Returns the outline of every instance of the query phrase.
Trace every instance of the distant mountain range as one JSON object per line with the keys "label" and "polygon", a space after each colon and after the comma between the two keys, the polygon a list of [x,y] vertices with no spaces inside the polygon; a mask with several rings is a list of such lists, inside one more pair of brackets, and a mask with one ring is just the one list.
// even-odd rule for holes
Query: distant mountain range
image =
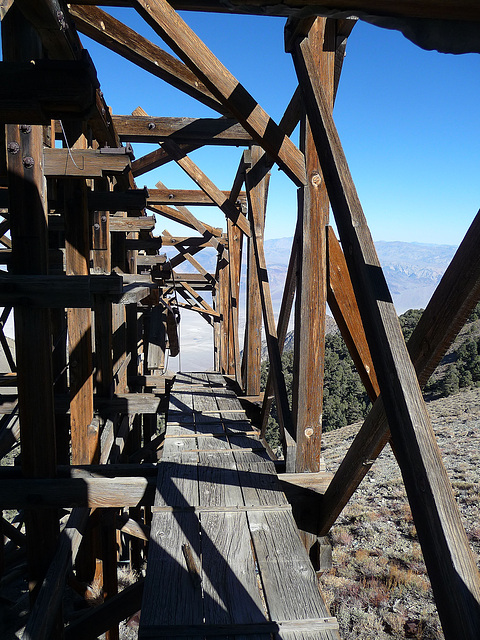
{"label": "distant mountain range", "polygon": [[[375,243],[378,254],[398,315],[411,308],[424,308],[428,302],[431,296],[456,250],[456,246],[419,243],[395,242],[380,241]],[[269,272],[273,301],[281,298],[286,271],[289,257],[292,238],[282,238],[265,241],[265,251]]]}

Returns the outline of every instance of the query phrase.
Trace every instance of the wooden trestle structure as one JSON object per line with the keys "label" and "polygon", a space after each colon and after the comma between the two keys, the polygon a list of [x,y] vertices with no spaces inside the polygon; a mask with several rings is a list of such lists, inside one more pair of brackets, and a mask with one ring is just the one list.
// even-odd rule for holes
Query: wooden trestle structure
{"label": "wooden trestle structure", "polygon": [[[0,143],[0,306],[0,339],[11,370],[2,374],[0,449],[3,458],[15,451],[17,464],[0,468],[0,509],[19,511],[12,522],[2,517],[1,588],[28,580],[29,594],[3,600],[0,623],[30,639],[118,637],[118,623],[141,609],[140,638],[225,637],[338,638],[337,626],[324,605],[316,581],[328,531],[389,439],[402,473],[446,638],[476,640],[480,635],[480,579],[420,391],[480,296],[480,221],[477,216],[406,346],[331,114],[347,41],[357,16],[396,28],[436,35],[441,49],[461,51],[464,33],[472,50],[480,19],[479,4],[468,0],[344,0],[267,2],[200,0],[107,0],[104,5],[133,6],[179,58],[168,53],[87,0],[68,5],[62,0],[1,0],[2,45],[0,115],[6,131]],[[293,59],[300,84],[278,125],[178,16],[176,9],[286,15],[285,44]],[[320,470],[325,307],[327,300],[374,405],[333,479]],[[219,118],[166,118],[137,109],[132,116],[111,114],[98,83],[94,65],[77,34],[85,34],[214,110]],[[275,162],[298,187],[298,219],[280,316],[274,319],[263,246],[269,171]],[[180,304],[198,312],[214,329],[215,373],[165,375],[165,352],[178,350],[176,320]],[[188,155],[203,145],[243,146],[231,189],[222,192]],[[198,184],[199,190],[137,189],[134,178],[170,162],[175,162]],[[294,405],[289,407],[280,356],[295,297]],[[102,588],[102,603],[73,618],[64,605],[65,589],[73,589],[88,599],[93,582]],[[273,397],[277,405],[285,461],[276,460],[263,439]],[[117,574],[121,529],[123,557],[138,571],[148,556],[146,576],[118,593]],[[187,207],[201,204],[216,205],[226,216],[226,232],[198,219]],[[185,225],[185,237],[155,236],[152,212]],[[245,338],[240,345],[238,311],[240,274],[245,267],[248,287]],[[264,395],[260,389],[261,325],[266,335],[271,372]],[[218,253],[216,273],[207,273],[196,257],[207,246]],[[15,321],[15,355],[11,351],[2,329],[11,311]],[[129,143],[150,142],[154,150],[134,161]],[[168,244],[179,251],[168,262],[159,250]],[[288,137],[301,122],[299,147]],[[329,205],[334,213],[339,240],[329,225]],[[166,412],[166,433],[157,431],[159,416]],[[185,261],[196,267],[196,274],[181,272]]]}

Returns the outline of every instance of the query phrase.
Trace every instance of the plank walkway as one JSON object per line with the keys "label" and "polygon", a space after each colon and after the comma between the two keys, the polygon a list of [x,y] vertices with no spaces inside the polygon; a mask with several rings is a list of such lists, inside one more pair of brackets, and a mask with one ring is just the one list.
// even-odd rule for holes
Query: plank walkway
{"label": "plank walkway", "polygon": [[337,619],[330,617],[317,586],[316,576],[298,534],[289,504],[279,486],[274,466],[242,409],[234,392],[226,388],[223,375],[207,373],[178,373],[171,393],[163,457],[160,462],[139,634],[140,639],[222,637],[267,640],[273,636],[293,640],[339,640]]}

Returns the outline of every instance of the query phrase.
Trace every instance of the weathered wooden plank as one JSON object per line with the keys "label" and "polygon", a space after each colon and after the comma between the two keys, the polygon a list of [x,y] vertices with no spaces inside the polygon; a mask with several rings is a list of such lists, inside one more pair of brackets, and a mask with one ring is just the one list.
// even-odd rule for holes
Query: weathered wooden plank
{"label": "weathered wooden plank", "polygon": [[0,490],[0,503],[4,509],[19,509],[30,508],[34,505],[36,509],[63,508],[84,507],[95,508],[106,507],[117,508],[152,503],[154,494],[155,479],[126,477],[120,478],[83,477],[79,478],[49,479],[2,479]]}
{"label": "weathered wooden plank", "polygon": [[[179,222],[184,225],[193,229],[198,230],[196,225],[199,223],[206,229],[209,235],[208,239],[210,239],[210,235],[214,237],[219,241],[218,237],[222,235],[222,230],[218,228],[215,228],[202,221],[198,221],[190,211],[188,216],[181,208],[174,208],[161,205],[157,206],[148,206],[148,209],[176,222]],[[189,217],[193,215],[194,221]],[[205,232],[200,232],[202,236]],[[205,237],[204,241],[208,240]]]}
{"label": "weathered wooden plank", "polygon": [[96,190],[88,193],[88,206],[90,210],[112,211],[134,211],[141,210],[145,208],[149,191],[145,188],[143,189],[132,189],[124,191],[106,191]]}
{"label": "weathered wooden plank", "polygon": [[43,159],[45,176],[61,178],[64,177],[80,177],[84,179],[102,177],[107,174],[120,174],[125,172],[130,166],[130,157],[124,153],[115,153],[110,149],[108,151],[103,150],[83,149],[52,149],[46,148],[43,153],[44,157]]}
{"label": "weathered wooden plank", "polygon": [[[149,205],[166,205],[175,206],[182,205],[195,206],[216,205],[216,202],[208,194],[201,190],[185,190],[177,189],[173,190],[163,189],[149,189],[147,201]],[[243,192],[238,194],[235,200],[237,202],[245,202],[247,195]],[[231,191],[222,191],[224,198],[230,198]]]}
{"label": "weathered wooden plank", "polygon": [[124,142],[161,142],[167,138],[174,139],[177,143],[211,145],[249,145],[253,139],[235,119],[219,118],[174,118],[170,117],[130,116],[114,115],[113,120],[120,138]]}
{"label": "weathered wooden plank", "polygon": [[314,63],[308,41],[302,40],[296,44],[294,56],[295,65],[302,84],[308,114],[334,214],[365,327],[389,423],[396,454],[401,470],[446,637],[455,638],[460,633],[466,638],[475,638],[480,624],[480,576],[463,528],[453,494],[424,404],[414,369],[407,352],[398,321],[365,219],[321,84],[316,80]]}
{"label": "weathered wooden plank", "polygon": [[[273,621],[312,619],[312,618],[329,618],[329,614],[318,589],[316,575],[309,561],[307,553],[300,540],[291,514],[280,512],[264,512],[252,511],[247,514],[265,596],[270,615]],[[339,640],[338,631],[334,628],[322,630],[321,640]]]}
{"label": "weathered wooden plank", "polygon": [[287,174],[299,186],[305,182],[305,168],[303,155],[298,149],[246,90],[220,62],[172,8],[168,3],[162,0],[139,0],[136,7],[143,17],[206,86],[211,92],[238,120],[242,125],[272,158],[276,160]]}
{"label": "weathered wooden plank", "polygon": [[151,231],[154,229],[156,220],[154,216],[126,217],[122,217],[110,216],[110,232],[124,232],[128,233],[142,230]]}

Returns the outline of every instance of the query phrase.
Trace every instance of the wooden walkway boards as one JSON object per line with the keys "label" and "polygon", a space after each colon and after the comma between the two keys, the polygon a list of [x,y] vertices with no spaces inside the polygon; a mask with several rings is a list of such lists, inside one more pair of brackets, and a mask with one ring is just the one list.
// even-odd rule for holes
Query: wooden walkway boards
{"label": "wooden walkway boards", "polygon": [[216,637],[267,640],[273,636],[293,640],[339,640],[338,625],[329,615],[318,588],[315,573],[298,535],[289,504],[279,487],[275,469],[246,417],[234,392],[226,388],[223,376],[209,373],[179,373],[171,393],[163,458],[160,462],[140,626],[139,638],[197,638]]}

